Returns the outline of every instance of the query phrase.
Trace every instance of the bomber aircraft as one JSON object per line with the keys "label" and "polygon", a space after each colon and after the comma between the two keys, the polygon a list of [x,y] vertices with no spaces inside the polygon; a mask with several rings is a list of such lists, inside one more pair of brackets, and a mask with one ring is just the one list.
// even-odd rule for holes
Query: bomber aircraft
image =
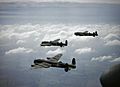
{"label": "bomber aircraft", "polygon": [[38,59],[34,60],[34,65],[31,65],[31,67],[38,68],[48,68],[53,67],[64,68],[65,72],[67,72],[72,69],[75,69],[76,67],[76,61],[74,57],[72,60],[72,64],[64,63],[60,61],[57,61],[61,58],[62,54],[57,54],[56,56],[52,57],[47,57],[47,60],[43,59]]}
{"label": "bomber aircraft", "polygon": [[87,31],[84,32],[75,32],[74,35],[79,36],[94,36],[92,37],[98,36],[98,34],[96,30],[95,32],[91,33]]}
{"label": "bomber aircraft", "polygon": [[67,46],[68,42],[66,39],[65,43],[59,42],[60,39],[57,39],[53,41],[44,41],[39,45],[44,46],[58,46],[62,47]]}

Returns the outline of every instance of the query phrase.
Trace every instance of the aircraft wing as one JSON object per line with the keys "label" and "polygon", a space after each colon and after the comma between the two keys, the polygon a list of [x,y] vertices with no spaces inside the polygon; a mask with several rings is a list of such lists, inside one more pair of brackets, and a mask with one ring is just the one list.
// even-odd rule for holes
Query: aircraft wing
{"label": "aircraft wing", "polygon": [[83,32],[86,33],[88,33],[88,31]]}
{"label": "aircraft wing", "polygon": [[57,42],[61,39],[57,39],[52,42]]}
{"label": "aircraft wing", "polygon": [[37,65],[34,65],[34,68],[48,68],[52,65],[51,64],[44,62]]}
{"label": "aircraft wing", "polygon": [[48,59],[49,61],[53,61],[56,62],[61,58],[62,54],[57,54],[57,55],[53,57]]}

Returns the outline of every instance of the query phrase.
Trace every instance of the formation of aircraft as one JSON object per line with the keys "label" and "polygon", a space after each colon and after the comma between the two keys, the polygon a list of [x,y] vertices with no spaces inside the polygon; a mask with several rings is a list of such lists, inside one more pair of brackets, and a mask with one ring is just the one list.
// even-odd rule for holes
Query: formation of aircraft
{"label": "formation of aircraft", "polygon": [[57,39],[53,41],[44,41],[39,45],[44,46],[58,46],[62,47],[67,46],[68,43],[66,39],[65,43],[59,42],[60,39]]}
{"label": "formation of aircraft", "polygon": [[[61,58],[62,54],[57,54],[56,56],[52,57],[47,57],[46,61],[45,59],[38,59],[34,60],[34,64],[32,65],[31,66],[31,67],[38,68],[48,68],[53,67],[64,68],[65,72],[67,72],[72,69],[75,69],[76,67],[76,62],[75,58],[72,59],[72,63],[71,64],[65,63],[64,63],[58,60]],[[53,41],[42,41],[40,45],[41,46],[58,46],[63,47],[68,45],[68,41],[66,39],[65,43],[61,42],[58,41],[61,39],[57,39]],[[94,36],[92,37],[98,36],[97,31],[96,31],[92,33],[91,33],[87,31],[83,32],[75,32],[74,34],[77,36]]]}
{"label": "formation of aircraft", "polygon": [[79,36],[94,36],[92,37],[98,36],[98,34],[96,30],[95,32],[91,33],[87,31],[84,32],[75,32],[74,35]]}
{"label": "formation of aircraft", "polygon": [[34,60],[34,65],[31,65],[31,67],[38,68],[48,68],[53,67],[64,68],[65,72],[67,72],[72,69],[75,69],[76,67],[76,63],[75,58],[72,59],[72,63],[71,64],[65,63],[64,63],[58,60],[61,58],[62,54],[57,54],[56,56],[52,57],[47,57],[47,60],[43,59],[38,59]]}

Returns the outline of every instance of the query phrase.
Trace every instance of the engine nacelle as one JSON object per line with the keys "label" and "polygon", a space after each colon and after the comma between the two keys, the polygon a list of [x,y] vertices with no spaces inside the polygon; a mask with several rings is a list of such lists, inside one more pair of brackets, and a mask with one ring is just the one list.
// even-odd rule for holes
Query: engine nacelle
{"label": "engine nacelle", "polygon": [[68,72],[69,69],[68,64],[67,62],[65,65],[64,71],[65,69],[65,72]]}
{"label": "engine nacelle", "polygon": [[48,60],[52,58],[48,57],[47,57]]}

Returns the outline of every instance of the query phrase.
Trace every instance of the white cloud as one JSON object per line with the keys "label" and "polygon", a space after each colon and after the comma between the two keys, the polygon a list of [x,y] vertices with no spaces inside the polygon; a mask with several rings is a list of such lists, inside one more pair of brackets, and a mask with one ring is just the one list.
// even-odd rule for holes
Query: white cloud
{"label": "white cloud", "polygon": [[38,32],[34,31],[28,31],[30,32],[17,33],[13,33],[9,35],[10,40],[11,39],[17,37],[15,38],[22,39],[28,38],[32,35],[38,35]]}
{"label": "white cloud", "polygon": [[55,55],[60,53],[64,53],[65,51],[66,50],[62,50],[59,48],[55,50],[51,50],[46,53],[48,55]]}
{"label": "white cloud", "polygon": [[111,56],[102,56],[98,57],[95,58],[94,56],[91,60],[92,61],[97,61],[101,62],[105,61],[112,62],[120,62],[120,57],[115,58]]}
{"label": "white cloud", "polygon": [[15,43],[18,44],[23,44],[27,42],[24,40],[19,40]]}
{"label": "white cloud", "polygon": [[[13,49],[14,48],[18,46],[20,47],[21,45],[25,47],[25,49],[28,48],[32,48],[36,50],[35,52],[39,54],[40,53],[46,54],[47,52],[47,55],[53,54],[57,54],[59,50],[60,53],[62,49],[56,49],[56,47],[47,47],[48,49],[44,49],[44,47],[40,47],[40,42],[41,44],[42,40],[52,40],[60,38],[61,40],[59,41],[63,42],[66,40],[68,40],[68,46],[63,48],[65,49],[63,51],[69,52],[66,54],[71,54],[75,55],[76,53],[78,54],[82,54],[92,52],[94,52],[94,48],[95,50],[95,51],[99,52],[99,55],[103,53],[107,53],[104,55],[108,55],[113,51],[105,52],[105,50],[109,50],[110,49],[105,47],[108,47],[103,45],[110,45],[112,44],[113,48],[114,46],[115,45],[120,46],[119,43],[119,34],[118,34],[120,26],[118,25],[112,25],[106,24],[100,25],[92,24],[87,25],[71,24],[29,24],[21,25],[17,24],[19,25],[0,25],[0,30],[1,28],[0,35],[0,46],[6,46],[3,44],[7,44],[7,48],[10,49],[12,45]],[[88,30],[89,32],[98,31],[98,34],[100,34],[96,37],[82,37],[78,36],[78,37],[74,35],[74,32],[81,31],[85,31]],[[53,50],[54,48],[58,51]],[[48,51],[49,48],[50,51]],[[109,28],[109,32],[108,30]],[[102,49],[102,53],[101,51]],[[118,54],[117,52],[116,54]],[[112,38],[114,39],[111,39]],[[87,47],[89,48],[86,48]],[[103,47],[105,48],[102,48]],[[74,52],[71,52],[72,51]]]}
{"label": "white cloud", "polygon": [[90,48],[79,48],[81,49],[77,49],[76,48],[75,53],[81,54],[88,53],[94,51]]}
{"label": "white cloud", "polygon": [[111,33],[109,34],[103,38],[105,39],[103,40],[109,40],[120,39],[119,35]]}
{"label": "white cloud", "polygon": [[114,41],[109,41],[104,45],[111,46],[117,46],[115,45],[120,46],[120,41],[118,40],[112,40]]}
{"label": "white cloud", "polygon": [[103,38],[105,42],[105,45],[108,46],[117,46],[115,45],[119,46],[120,44],[120,35],[118,33],[114,34],[116,33],[111,33],[109,34]]}
{"label": "white cloud", "polygon": [[95,58],[94,56],[91,60],[92,61],[100,61],[101,62],[107,60],[111,60],[112,58],[112,56],[102,56],[98,57]]}
{"label": "white cloud", "polygon": [[18,48],[13,49],[6,52],[4,53],[7,54],[11,54],[24,53],[29,53],[33,52],[33,49],[26,48],[22,47],[18,47]]}
{"label": "white cloud", "polygon": [[120,57],[116,58],[110,61],[111,62],[120,62]]}
{"label": "white cloud", "polygon": [[0,39],[4,39],[3,38],[5,39],[10,37],[8,36],[14,32],[14,29],[8,29],[13,27],[11,26],[4,25],[6,26],[1,26],[0,29],[2,29],[0,32]]}

